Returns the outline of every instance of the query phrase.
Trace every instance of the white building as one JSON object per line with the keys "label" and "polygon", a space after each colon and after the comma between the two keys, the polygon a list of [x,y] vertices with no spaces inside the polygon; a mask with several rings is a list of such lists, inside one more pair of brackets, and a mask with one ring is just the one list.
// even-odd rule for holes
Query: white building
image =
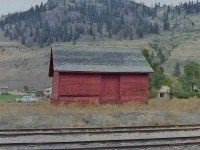
{"label": "white building", "polygon": [[52,88],[47,88],[45,89],[44,90],[44,95],[48,97],[51,97],[52,93]]}
{"label": "white building", "polygon": [[170,88],[167,86],[162,86],[158,91],[158,98],[165,99],[169,99],[170,97]]}

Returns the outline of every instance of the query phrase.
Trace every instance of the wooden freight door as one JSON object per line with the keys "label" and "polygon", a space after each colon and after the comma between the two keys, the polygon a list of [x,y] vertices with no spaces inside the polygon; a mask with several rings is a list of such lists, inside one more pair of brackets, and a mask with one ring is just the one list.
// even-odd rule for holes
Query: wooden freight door
{"label": "wooden freight door", "polygon": [[101,85],[101,102],[118,101],[120,98],[120,92],[119,90],[120,88],[119,85],[120,87],[119,83],[120,85],[119,80],[120,82],[119,76],[102,76]]}

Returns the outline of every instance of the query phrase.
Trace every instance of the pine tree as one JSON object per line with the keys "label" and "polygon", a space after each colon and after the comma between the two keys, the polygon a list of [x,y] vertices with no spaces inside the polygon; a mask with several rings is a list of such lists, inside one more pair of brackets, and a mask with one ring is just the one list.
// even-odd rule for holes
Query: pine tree
{"label": "pine tree", "polygon": [[165,56],[162,54],[160,59],[161,63],[164,63],[165,61]]}
{"label": "pine tree", "polygon": [[97,33],[93,32],[93,41],[96,41],[96,34]]}
{"label": "pine tree", "polygon": [[[78,40],[79,35],[91,35],[93,40],[107,36],[109,38],[114,38],[118,37],[131,40],[138,36],[139,38],[143,38],[145,35],[153,33],[155,34],[159,34],[159,30],[161,30],[161,26],[157,22],[157,18],[153,23],[145,19],[147,17],[157,17],[157,12],[160,6],[160,3],[156,4],[154,8],[147,7],[143,4],[137,4],[134,2],[123,2],[123,0],[96,0],[95,3],[85,2],[79,2],[75,0],[70,0],[74,5],[69,4],[64,0],[61,2],[55,2],[52,0],[45,4],[36,5],[35,7],[31,7],[28,11],[21,13],[11,14],[7,16],[4,20],[0,21],[0,28],[5,32],[5,36],[9,38],[17,39],[20,41],[24,34],[25,37],[25,43],[36,44],[41,44],[38,39],[45,45],[49,44],[53,42],[69,41]],[[175,8],[170,8],[169,5],[165,13],[165,18],[163,18],[163,22],[165,30],[170,30],[170,21],[167,16],[169,12],[169,17],[173,13],[177,14],[179,8],[186,10],[190,5],[190,10],[197,13],[197,6],[191,3],[191,4],[184,8],[183,6],[178,6]],[[53,12],[52,19],[48,19],[46,11],[54,9],[61,4],[64,6],[63,11],[57,11]],[[68,15],[72,12],[81,14],[80,16]],[[103,9],[100,8],[98,3],[101,3]],[[76,35],[74,40],[74,30],[76,31]],[[14,36],[15,31],[17,36]],[[54,37],[50,39],[49,36]],[[176,10],[176,12],[172,12]],[[200,11],[200,5],[199,8]]]}
{"label": "pine tree", "polygon": [[25,37],[23,35],[21,39],[21,44],[25,45],[26,44]]}
{"label": "pine tree", "polygon": [[160,46],[158,49],[158,55],[157,53],[158,58],[160,58],[161,60],[162,52],[162,48]]}
{"label": "pine tree", "polygon": [[164,30],[169,30],[170,28],[170,24],[168,20],[166,18],[164,21],[164,27],[163,25]]}
{"label": "pine tree", "polygon": [[151,59],[154,60],[154,52],[152,51],[151,55]]}
{"label": "pine tree", "polygon": [[173,73],[175,77],[178,77],[180,74],[180,67],[178,62],[177,61],[174,71],[174,73]]}
{"label": "pine tree", "polygon": [[130,40],[133,40],[133,30],[131,26],[129,33]]}
{"label": "pine tree", "polygon": [[112,38],[112,34],[110,30],[109,29],[108,36],[110,40]]}
{"label": "pine tree", "polygon": [[159,32],[159,27],[157,21],[155,24],[154,22],[153,29],[153,33],[158,34]]}

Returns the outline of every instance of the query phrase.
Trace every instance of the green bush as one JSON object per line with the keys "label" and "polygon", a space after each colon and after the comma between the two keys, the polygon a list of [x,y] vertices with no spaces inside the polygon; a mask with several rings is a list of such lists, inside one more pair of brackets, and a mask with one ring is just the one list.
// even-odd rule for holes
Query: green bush
{"label": "green bush", "polygon": [[156,98],[157,96],[157,90],[153,88],[154,89],[149,90],[148,98],[151,99],[152,98]]}
{"label": "green bush", "polygon": [[177,98],[183,99],[186,99],[191,98],[196,96],[196,97],[200,98],[200,93],[194,92],[182,92],[175,95]]}
{"label": "green bush", "polygon": [[175,95],[175,96],[180,99],[186,99],[190,98],[191,94],[190,96],[190,93],[184,92],[182,92]]}
{"label": "green bush", "polygon": [[190,96],[191,95],[190,97],[194,97],[197,96],[195,97],[200,98],[200,93],[196,92],[191,92]]}

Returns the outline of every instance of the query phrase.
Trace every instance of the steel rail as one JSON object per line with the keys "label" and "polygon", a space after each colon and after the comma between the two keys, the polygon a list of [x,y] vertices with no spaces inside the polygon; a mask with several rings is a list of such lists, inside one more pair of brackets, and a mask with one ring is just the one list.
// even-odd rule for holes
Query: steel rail
{"label": "steel rail", "polygon": [[143,138],[133,139],[127,139],[111,140],[102,140],[86,141],[76,141],[60,142],[33,142],[27,143],[29,142],[17,143],[0,143],[0,147],[9,146],[20,146],[41,145],[66,145],[83,144],[98,144],[115,143],[122,143],[139,142],[145,142],[166,141],[183,140],[200,140],[200,136],[184,136],[182,137],[173,137],[157,138],[147,138],[141,139]]}
{"label": "steel rail", "polygon": [[[58,145],[56,146],[63,145],[69,145],[78,144],[82,145],[91,144],[101,144],[122,143],[141,142],[149,142],[162,141],[162,142],[178,140],[180,141],[185,140],[195,140],[200,139],[200,136],[191,136],[187,137],[176,137],[158,138],[139,139],[126,139],[116,140],[112,140],[86,141],[80,141],[62,142],[47,142],[29,143],[0,143],[0,147],[8,147],[19,146],[46,146]],[[200,141],[192,141],[188,142],[184,142],[168,143],[153,144],[133,145],[106,146],[97,147],[99,146],[94,147],[90,147],[84,148],[86,147],[68,148],[63,148],[66,150],[73,150],[78,149],[82,150],[89,149],[87,150],[100,149],[113,149],[138,148],[149,148],[162,147],[181,146],[196,145],[200,145]],[[55,150],[57,148],[55,148],[51,150]],[[58,148],[60,149],[62,150],[62,148]]]}
{"label": "steel rail", "polygon": [[43,135],[51,135],[49,136],[56,135],[67,135],[84,134],[106,134],[123,133],[146,133],[163,132],[167,132],[184,131],[193,131],[200,130],[200,128],[172,128],[168,128],[164,129],[144,129],[128,130],[116,130],[94,131],[77,131],[61,132],[35,132],[13,133],[0,133],[0,137],[4,137],[17,136],[26,136]]}
{"label": "steel rail", "polygon": [[49,149],[51,148],[45,149],[36,149],[39,150],[103,150],[101,149],[106,150],[113,149],[117,150],[118,149],[134,149],[149,148],[159,148],[168,147],[172,148],[170,147],[180,146],[178,147],[183,146],[198,145],[200,145],[200,142],[184,142],[180,143],[176,143],[160,144],[155,144],[139,145],[135,145],[119,146],[112,146],[100,147],[96,147],[80,148],[67,148],[61,149],[63,148],[55,149],[57,148],[53,149]]}
{"label": "steel rail", "polygon": [[155,128],[172,128],[189,127],[200,127],[200,124],[192,124],[190,125],[172,125],[156,126],[134,126],[124,127],[126,126],[120,127],[92,127],[90,128],[86,127],[80,128],[82,127],[70,128],[56,128],[50,129],[46,128],[36,129],[33,128],[29,129],[0,129],[0,132],[24,132],[41,131],[52,131],[69,130],[106,130],[123,129],[138,129]]}

